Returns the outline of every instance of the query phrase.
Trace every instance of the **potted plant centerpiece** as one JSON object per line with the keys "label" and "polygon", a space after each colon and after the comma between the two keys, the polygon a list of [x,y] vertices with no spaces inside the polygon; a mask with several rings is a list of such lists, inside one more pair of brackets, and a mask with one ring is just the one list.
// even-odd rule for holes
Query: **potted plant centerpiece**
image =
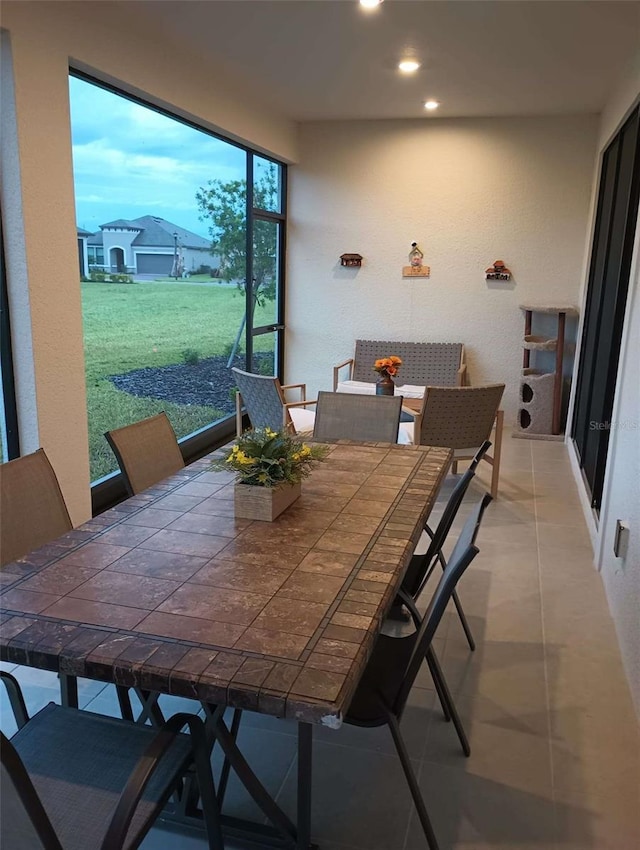
{"label": "potted plant centerpiece", "polygon": [[214,468],[236,471],[237,475],[234,497],[235,516],[266,521],[272,521],[301,495],[301,480],[307,477],[315,465],[325,457],[329,449],[322,445],[307,445],[297,437],[282,431],[276,432],[269,428],[248,430],[240,436],[230,450],[220,459],[214,462]]}

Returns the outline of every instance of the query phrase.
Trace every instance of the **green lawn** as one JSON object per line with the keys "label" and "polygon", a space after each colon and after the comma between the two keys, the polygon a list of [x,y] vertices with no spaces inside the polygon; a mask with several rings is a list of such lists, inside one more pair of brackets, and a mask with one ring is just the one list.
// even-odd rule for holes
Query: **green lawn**
{"label": "green lawn", "polygon": [[[90,446],[91,478],[95,480],[117,468],[115,459],[104,438],[104,432],[146,417],[163,410],[168,414],[179,438],[219,418],[222,412],[210,407],[173,404],[160,400],[136,397],[115,388],[108,377],[144,367],[183,363],[185,350],[195,350],[203,358],[227,353],[238,331],[245,307],[244,296],[237,288],[196,285],[186,281],[174,284],[160,283],[120,284],[91,282],[81,284],[82,290]],[[272,302],[256,309],[255,324],[266,324],[273,321],[274,307]],[[273,350],[273,338],[270,334],[255,339],[255,350]]]}

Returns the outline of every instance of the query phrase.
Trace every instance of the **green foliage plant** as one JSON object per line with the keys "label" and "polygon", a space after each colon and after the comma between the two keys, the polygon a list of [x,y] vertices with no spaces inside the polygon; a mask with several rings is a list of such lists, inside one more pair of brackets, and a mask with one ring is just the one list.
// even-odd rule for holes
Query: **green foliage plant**
{"label": "green foliage plant", "polygon": [[[207,223],[212,241],[211,252],[221,257],[220,276],[223,280],[236,283],[241,292],[245,292],[246,266],[246,202],[247,188],[245,179],[225,181],[219,179],[210,181],[196,192],[196,199],[200,220]],[[256,221],[254,225],[253,278],[253,294],[255,303],[262,305],[265,300],[274,301],[276,292],[276,281],[275,276],[277,247],[276,240],[276,228],[268,222]],[[271,209],[278,193],[277,168],[275,164],[263,171],[254,186],[253,204],[255,208]]]}
{"label": "green foliage plant", "polygon": [[322,445],[307,445],[298,438],[283,431],[276,432],[268,428],[246,431],[223,457],[212,461],[213,469],[236,471],[238,482],[248,485],[266,487],[274,487],[284,484],[295,484],[308,477],[314,467],[326,457],[330,447]]}
{"label": "green foliage plant", "polygon": [[190,348],[182,350],[181,355],[183,360],[185,364],[190,365],[197,365],[199,362],[201,357],[200,352],[196,349]]}

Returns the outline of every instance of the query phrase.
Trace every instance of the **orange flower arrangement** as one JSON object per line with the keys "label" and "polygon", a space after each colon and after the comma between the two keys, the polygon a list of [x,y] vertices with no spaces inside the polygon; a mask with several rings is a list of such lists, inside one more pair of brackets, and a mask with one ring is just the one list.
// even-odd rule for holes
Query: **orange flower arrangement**
{"label": "orange flower arrangement", "polygon": [[395,356],[391,356],[383,358],[377,359],[374,364],[373,369],[381,375],[392,377],[396,376],[402,364],[402,358]]}

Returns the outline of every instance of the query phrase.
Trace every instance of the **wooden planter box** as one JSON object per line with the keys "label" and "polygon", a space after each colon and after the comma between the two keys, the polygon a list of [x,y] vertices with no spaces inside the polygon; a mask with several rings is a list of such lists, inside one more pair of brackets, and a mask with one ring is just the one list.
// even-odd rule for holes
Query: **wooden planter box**
{"label": "wooden planter box", "polygon": [[236,482],[234,494],[235,517],[271,522],[301,495],[301,482],[295,484],[284,484],[273,488],[248,485]]}

